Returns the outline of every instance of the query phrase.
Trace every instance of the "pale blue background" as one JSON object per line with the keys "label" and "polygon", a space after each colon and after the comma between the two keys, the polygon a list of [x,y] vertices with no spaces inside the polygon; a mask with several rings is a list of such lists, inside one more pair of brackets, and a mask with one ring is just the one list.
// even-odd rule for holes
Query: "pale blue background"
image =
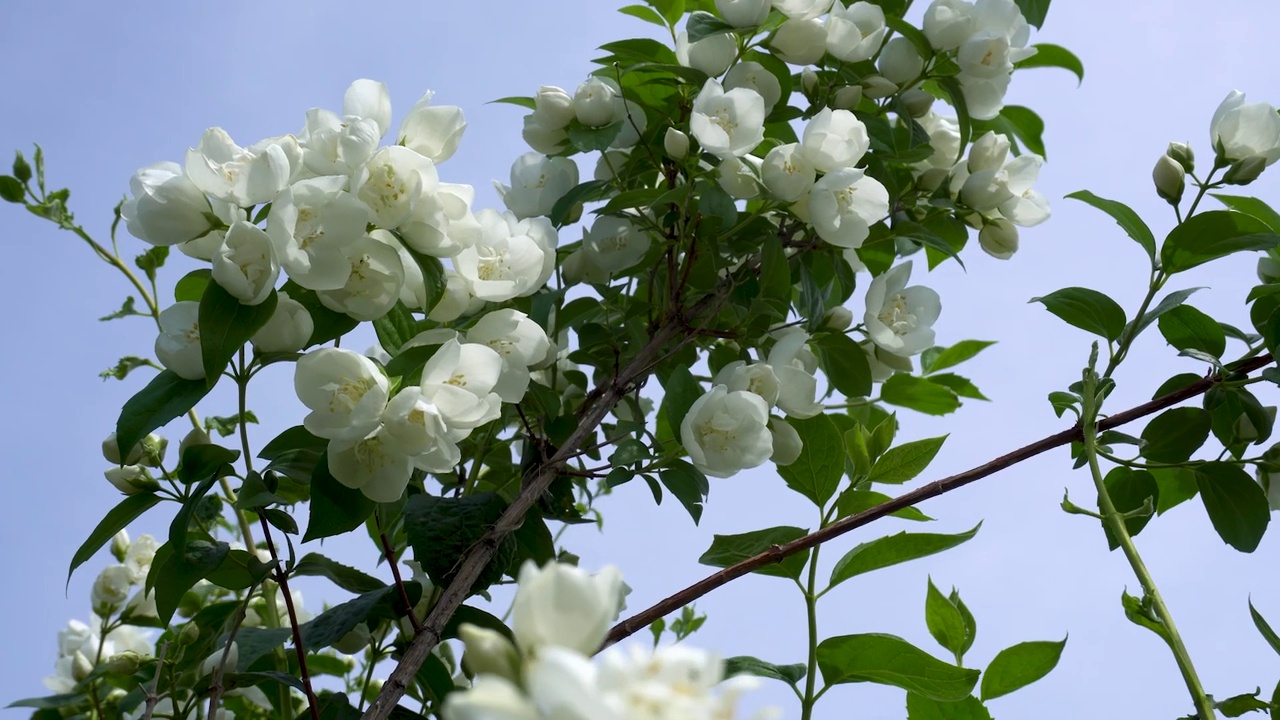
{"label": "pale blue background", "polygon": [[[299,129],[308,107],[339,108],[343,89],[358,76],[387,81],[398,112],[428,89],[466,110],[471,125],[459,154],[442,168],[442,178],[477,185],[482,206],[496,202],[488,180],[505,177],[511,160],[526,150],[519,137],[520,109],[484,102],[552,83],[572,89],[588,73],[596,45],[648,29],[599,0],[476,3],[247,3],[39,3],[8,1],[0,31],[4,62],[0,149],[45,145],[51,185],[72,187],[72,206],[90,231],[105,241],[111,211],[136,167],[163,159],[178,160],[206,127],[220,124],[242,143]],[[1150,168],[1169,140],[1190,140],[1206,165],[1208,117],[1228,90],[1239,87],[1254,99],[1280,102],[1279,71],[1269,57],[1277,13],[1267,0],[1227,2],[1056,2],[1040,40],[1068,45],[1083,58],[1089,75],[1081,89],[1066,72],[1041,70],[1018,75],[1008,100],[1034,106],[1047,120],[1048,161],[1039,188],[1055,201],[1052,222],[1023,233],[1023,249],[1008,263],[970,253],[967,276],[954,265],[915,280],[937,287],[944,301],[938,341],[947,344],[969,337],[1001,341],[966,371],[995,402],[971,404],[941,421],[904,412],[905,439],[952,433],[928,478],[967,468],[1061,428],[1043,397],[1077,379],[1090,338],[1057,322],[1026,299],[1066,285],[1089,285],[1113,295],[1133,312],[1145,281],[1145,256],[1106,217],[1062,196],[1081,187],[1132,203],[1162,236],[1173,216],[1150,188]],[[8,348],[0,359],[7,496],[0,512],[0,544],[9,560],[0,606],[6,649],[0,680],[0,702],[45,693],[39,679],[52,671],[56,632],[70,617],[86,618],[88,587],[103,557],[81,570],[63,596],[66,561],[118,494],[102,478],[97,446],[144,377],[103,383],[96,374],[124,354],[148,354],[154,331],[145,319],[99,324],[94,319],[117,308],[128,288],[74,238],[10,205],[0,212],[7,273],[0,290]],[[923,506],[939,532],[957,532],[985,520],[979,537],[956,551],[849,582],[823,601],[821,633],[889,631],[938,653],[922,621],[925,579],[959,587],[980,625],[969,663],[984,665],[1000,649],[1022,640],[1071,637],[1061,663],[1046,680],[990,705],[998,718],[1174,717],[1191,712],[1175,666],[1159,639],[1125,621],[1118,602],[1122,588],[1138,589],[1120,555],[1108,553],[1095,523],[1058,510],[1064,485],[1082,505],[1092,502],[1087,476],[1071,472],[1065,449]],[[1246,597],[1280,623],[1276,531],[1249,557],[1223,546],[1196,500],[1157,520],[1139,539],[1210,691],[1222,697],[1276,684],[1280,663],[1248,621]],[[607,535],[578,530],[568,537],[588,568],[614,561],[635,589],[630,606],[635,610],[706,573],[695,561],[712,535],[780,524],[807,524],[813,513],[765,469],[715,482],[701,528],[670,502],[657,509],[642,484],[627,485],[605,503]],[[700,602],[712,618],[694,642],[730,654],[750,653],[780,663],[804,659],[800,597],[784,580],[751,577]],[[1253,258],[1237,258],[1177,278],[1169,288],[1206,285],[1193,303],[1234,325],[1247,325],[1242,301],[1253,280]],[[1175,354],[1152,332],[1120,375],[1112,410],[1144,401],[1167,375],[1204,368]],[[856,686],[831,692],[820,706],[820,717],[902,718],[902,692],[891,688]],[[269,421],[253,438],[259,444],[298,415],[287,372],[255,385],[251,406]],[[832,561],[856,542],[900,528],[880,525],[834,543],[823,555]],[[330,543],[325,551],[370,566],[374,551],[358,544]],[[799,717],[790,693],[773,684],[759,695]],[[1278,202],[1276,169],[1245,191]],[[159,514],[137,523],[132,532],[163,533],[168,520]],[[205,411],[230,412],[226,398]],[[144,249],[125,235],[129,254]]]}

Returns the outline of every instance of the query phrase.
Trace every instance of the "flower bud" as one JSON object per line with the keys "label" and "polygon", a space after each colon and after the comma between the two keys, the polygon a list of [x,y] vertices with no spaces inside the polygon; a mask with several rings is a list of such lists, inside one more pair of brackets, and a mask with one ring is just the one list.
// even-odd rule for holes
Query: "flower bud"
{"label": "flower bud", "polygon": [[1238,185],[1247,185],[1259,177],[1267,165],[1266,157],[1258,156],[1251,156],[1230,165],[1223,178],[1224,183]]}
{"label": "flower bud", "polygon": [[737,39],[732,33],[719,33],[707,36],[700,40],[690,43],[686,32],[681,31],[677,36],[675,50],[678,62],[682,65],[699,70],[711,77],[721,76],[732,64],[737,55]]}
{"label": "flower bud", "polygon": [[609,125],[617,119],[618,93],[615,89],[599,77],[591,77],[577,88],[574,97],[574,111],[579,122],[588,127],[600,127]]}
{"label": "flower bud", "polygon": [[533,115],[539,125],[552,129],[563,129],[575,118],[574,100],[565,89],[554,86],[541,86],[535,97],[535,107]]}
{"label": "flower bud", "polygon": [[198,428],[194,428],[188,432],[180,442],[179,447],[179,458],[184,453],[187,448],[199,445],[208,445],[213,443],[210,437],[203,429]]}
{"label": "flower bud", "polygon": [[823,320],[823,328],[837,332],[841,332],[850,327],[852,323],[853,317],[852,312],[847,308],[843,306],[836,306],[827,311]]}
{"label": "flower bud", "polygon": [[554,155],[569,147],[569,140],[567,132],[564,128],[555,128],[546,126],[539,122],[536,114],[525,115],[523,122],[522,137],[533,150],[546,155]]}
{"label": "flower bud", "polygon": [[801,85],[803,93],[808,97],[813,95],[816,89],[819,79],[815,71],[810,68],[805,68],[801,75]]}
{"label": "flower bud", "polygon": [[862,100],[863,94],[863,88],[859,85],[852,85],[839,88],[834,95],[833,106],[838,109],[855,110]]}
{"label": "flower bud", "polygon": [[1257,266],[1257,275],[1261,283],[1273,283],[1280,282],[1280,260],[1269,253],[1259,258]]}
{"label": "flower bud", "polygon": [[113,537],[110,549],[112,555],[120,562],[124,561],[129,549],[131,543],[127,530],[122,529]]}
{"label": "flower bud", "polygon": [[138,670],[141,665],[141,656],[136,652],[129,650],[113,655],[107,662],[107,667],[110,672],[114,674],[125,675],[131,675]]}
{"label": "flower bud", "polygon": [[128,598],[130,589],[132,585],[132,575],[129,569],[123,564],[108,566],[98,576],[91,589],[91,606],[96,614],[104,618],[108,617],[122,607]]}
{"label": "flower bud", "polygon": [[252,337],[251,342],[257,352],[297,352],[306,346],[314,330],[314,322],[308,310],[298,302],[289,297],[287,293],[279,292],[276,308],[267,322]]}
{"label": "flower bud", "polygon": [[736,28],[756,27],[762,24],[767,18],[772,7],[770,0],[714,0],[717,11],[724,20]]}
{"label": "flower bud", "polygon": [[365,684],[364,699],[367,702],[373,702],[379,695],[383,685],[384,681],[378,678],[373,678],[371,681]]}
{"label": "flower bud", "polygon": [[1181,200],[1185,187],[1185,170],[1174,158],[1166,154],[1159,158],[1153,170],[1153,180],[1158,195],[1173,205],[1177,205]]}
{"label": "flower bud", "polygon": [[82,681],[90,675],[94,668],[93,664],[82,651],[77,650],[74,654],[71,669],[72,678],[77,682]]}
{"label": "flower bud", "polygon": [[798,459],[803,449],[803,442],[798,433],[791,425],[784,420],[772,416],[767,423],[772,437],[773,451],[771,461],[780,466],[790,465]]}
{"label": "flower bud", "polygon": [[687,155],[690,145],[689,137],[683,132],[673,127],[668,128],[664,136],[664,150],[669,157],[675,160],[681,160]]}
{"label": "flower bud", "polygon": [[876,67],[884,77],[894,83],[900,85],[912,82],[920,76],[924,68],[924,60],[910,40],[901,36],[890,39],[882,50]]}
{"label": "flower bud", "polygon": [[358,653],[368,647],[371,641],[371,634],[367,623],[362,622],[358,624],[349,632],[330,646],[342,653],[351,654]]}
{"label": "flower bud", "polygon": [[102,453],[104,458],[109,462],[116,465],[130,465],[137,464],[142,458],[143,450],[140,443],[131,448],[126,458],[121,460],[116,433],[112,432],[102,442]]}
{"label": "flower bud", "polygon": [[125,465],[111,468],[104,472],[106,479],[125,495],[131,495],[145,491],[158,489],[159,485],[147,472],[141,465]]}
{"label": "flower bud", "polygon": [[878,75],[872,75],[862,79],[863,93],[865,97],[872,99],[879,99],[891,96],[898,91],[897,85],[886,78]]}
{"label": "flower bud", "polygon": [[496,631],[463,622],[458,628],[459,637],[465,645],[463,664],[474,674],[494,674],[519,683],[520,673],[520,658],[517,649],[507,637]]}
{"label": "flower bud", "polygon": [[144,438],[140,444],[143,451],[143,456],[139,464],[149,467],[158,468],[162,465],[167,447],[168,443],[167,439],[155,433],[151,433]]}
{"label": "flower bud", "polygon": [[778,58],[789,64],[802,66],[817,64],[826,52],[826,30],[821,20],[817,18],[807,19],[788,19],[776,30],[769,43]]}
{"label": "flower bud", "polygon": [[1018,234],[1017,227],[1007,219],[998,218],[987,222],[979,233],[979,239],[982,249],[992,256],[998,259],[1008,259],[1018,250]]}
{"label": "flower bud", "polygon": [[913,88],[903,93],[902,98],[904,104],[912,118],[921,118],[928,114],[931,110],[935,99],[934,96],[920,88]]}
{"label": "flower bud", "polygon": [[949,169],[944,168],[930,168],[919,175],[916,184],[917,188],[925,192],[930,193],[942,186],[948,179],[950,175]]}
{"label": "flower bud", "polygon": [[192,644],[196,642],[200,635],[200,628],[194,623],[187,623],[178,635],[177,641],[179,646],[184,646]]}
{"label": "flower bud", "polygon": [[1194,152],[1192,148],[1188,143],[1176,142],[1171,142],[1165,154],[1173,159],[1188,173],[1194,172]]}

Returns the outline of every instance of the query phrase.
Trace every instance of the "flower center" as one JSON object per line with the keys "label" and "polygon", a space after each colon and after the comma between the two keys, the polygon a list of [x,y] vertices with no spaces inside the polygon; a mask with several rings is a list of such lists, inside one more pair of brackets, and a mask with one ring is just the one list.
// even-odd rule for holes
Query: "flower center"
{"label": "flower center", "polygon": [[885,305],[878,315],[878,319],[899,336],[905,335],[917,328],[918,322],[916,317],[907,306],[905,294],[899,293],[887,299]]}

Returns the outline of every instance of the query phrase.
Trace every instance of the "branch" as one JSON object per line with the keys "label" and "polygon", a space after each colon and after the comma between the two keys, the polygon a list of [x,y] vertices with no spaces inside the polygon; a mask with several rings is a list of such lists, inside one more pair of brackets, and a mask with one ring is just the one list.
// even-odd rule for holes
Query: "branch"
{"label": "branch", "polygon": [[[773,546],[766,551],[721,570],[666,598],[649,608],[620,622],[610,630],[602,647],[608,647],[650,625],[653,621],[687,605],[716,589],[755,570],[780,561],[799,552],[810,549],[885,516],[964,486],[1047,451],[1083,439],[1082,426],[1078,423],[1071,428],[1032,443],[975,468],[930,483],[865,511],[842,519],[810,534],[787,543]],[[1175,405],[1205,392],[1224,379],[1219,372],[1183,388],[1099,421],[1097,425],[1099,431],[1117,427]],[[1240,363],[1230,370],[1230,374],[1245,373],[1265,367],[1273,362],[1272,356],[1268,354]]]}

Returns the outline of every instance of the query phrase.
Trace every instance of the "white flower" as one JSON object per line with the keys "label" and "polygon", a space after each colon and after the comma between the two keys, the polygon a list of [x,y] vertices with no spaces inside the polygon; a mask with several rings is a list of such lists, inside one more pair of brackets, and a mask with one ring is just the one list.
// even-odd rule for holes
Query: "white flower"
{"label": "white flower", "polygon": [[590,230],[584,233],[582,251],[587,262],[609,275],[631,268],[644,257],[650,246],[651,242],[648,232],[637,228],[627,219],[610,216],[599,216],[592,224]]}
{"label": "white flower", "polygon": [[705,474],[717,477],[728,477],[743,469],[759,466],[773,454],[772,438],[768,428],[768,403],[757,394],[744,391],[730,391],[723,385],[715,385],[712,390],[698,398],[691,406],[684,418],[681,427],[682,442],[693,464]]}
{"label": "white flower", "polygon": [[619,716],[629,718],[652,717],[650,708],[661,708],[663,718],[697,718],[730,720],[735,717],[737,701],[742,693],[759,685],[758,678],[740,676],[724,682],[724,663],[720,655],[680,643],[650,650],[635,643],[627,648],[611,648],[601,655],[595,684],[610,704],[620,708]]}
{"label": "white flower", "polygon": [[364,234],[370,218],[368,207],[342,188],[346,185],[345,177],[320,177],[300,181],[282,192],[273,203],[266,230],[272,241],[282,268],[296,284],[312,290],[340,289],[346,282],[351,270],[346,260],[347,248]]}
{"label": "white flower", "polygon": [[125,220],[128,231],[136,237],[157,246],[165,246],[191,241],[203,236],[213,228],[207,214],[212,213],[210,201],[198,187],[189,180],[177,163],[166,161],[147,166],[138,170],[130,180],[131,195],[121,207],[121,217]]}
{"label": "white flower", "polygon": [[[132,595],[125,605],[121,615],[128,618],[139,620],[158,620],[158,611],[154,588],[149,592],[145,592],[141,589]],[[132,626],[125,625],[112,633],[113,637],[126,628],[132,629]],[[142,584],[144,579],[138,580],[136,584]]]}
{"label": "white flower", "polygon": [[798,459],[803,449],[803,442],[798,433],[791,425],[784,420],[772,416],[769,421],[769,429],[772,435],[773,453],[770,460],[776,464],[782,466],[789,465]]}
{"label": "white flower", "polygon": [[428,319],[438,322],[450,322],[462,316],[467,310],[474,298],[470,294],[467,281],[455,271],[446,269],[445,274],[445,289],[444,294],[436,305],[428,314]]}
{"label": "white flower", "polygon": [[909,261],[891,269],[872,280],[866,295],[864,322],[870,338],[876,345],[892,354],[907,357],[917,354],[933,345],[935,336],[932,326],[939,316],[941,308],[939,296],[932,289],[921,286],[906,287],[913,264]]}
{"label": "white flower", "polygon": [[481,235],[480,227],[471,211],[471,205],[474,200],[475,192],[472,186],[463,184],[441,183],[435,193],[421,196],[409,218],[398,229],[407,246],[420,253],[436,257],[452,257],[464,248],[473,244]]}
{"label": "white flower", "polygon": [[877,62],[877,68],[882,76],[899,86],[903,86],[912,81],[918,79],[924,68],[924,60],[910,40],[901,36],[890,39],[885,45]]}
{"label": "white flower", "polygon": [[833,4],[833,0],[773,0],[773,7],[789,18],[795,20],[808,20],[817,18],[829,11]]}
{"label": "white flower", "polygon": [[955,50],[973,34],[975,23],[975,13],[973,4],[964,0],[935,0],[925,12],[922,30],[934,48],[940,50]]}
{"label": "white flower", "polygon": [[550,155],[556,154],[568,148],[570,143],[567,130],[563,128],[550,127],[542,123],[535,113],[524,116],[523,120],[522,137],[533,150],[540,153]]}
{"label": "white flower", "polygon": [[623,582],[621,574],[615,566],[606,566],[593,575],[578,567],[553,561],[539,569],[532,560],[526,560],[519,572],[518,586],[512,605],[512,630],[520,650],[527,655],[537,653],[548,647],[560,647],[586,654],[594,653],[598,649],[621,606]]}
{"label": "white flower", "polygon": [[694,68],[713,78],[724,74],[733,62],[738,52],[736,37],[731,33],[725,32],[709,35],[693,43],[689,43],[687,32],[681,30],[675,38],[675,52],[679,63],[684,66]]}
{"label": "white flower", "polygon": [[126,495],[133,495],[156,487],[156,483],[141,465],[132,464],[118,466],[110,468],[104,472],[106,479],[117,489]]}
{"label": "white flower", "polygon": [[705,150],[723,159],[732,156],[742,156],[751,152],[763,139],[763,124],[765,116],[764,100],[759,93],[744,87],[737,88],[726,92],[718,81],[709,78],[694,101],[690,123],[691,132]]}
{"label": "white flower", "polygon": [[257,351],[263,353],[285,353],[296,352],[306,347],[314,330],[314,321],[305,307],[291,298],[284,292],[278,292],[276,307],[271,317],[252,337],[251,342]]}
{"label": "white flower", "polygon": [[475,343],[461,343],[454,338],[442,344],[424,366],[420,384],[423,398],[433,404],[450,430],[470,430],[498,418],[501,400],[494,391],[501,377],[504,358],[489,346]]}
{"label": "white flower", "polygon": [[128,598],[133,582],[133,577],[129,568],[122,564],[110,565],[102,571],[92,585],[91,594],[91,606],[96,614],[104,618],[121,609]]}
{"label": "white flower", "polygon": [[929,135],[929,143],[933,153],[928,159],[916,165],[916,169],[922,171],[930,168],[949,169],[954,165],[961,150],[959,126],[957,119],[931,111],[916,120]]}
{"label": "white flower", "polygon": [[973,78],[961,77],[962,89],[966,104],[972,117],[982,120],[990,120],[999,115],[1002,108],[1004,96],[1010,83],[1010,75],[1001,75],[993,78]]}
{"label": "white flower", "polygon": [[593,172],[593,179],[603,182],[609,182],[615,179],[627,164],[630,157],[630,149],[610,149],[600,153],[600,154]]}
{"label": "white flower", "polygon": [[405,272],[395,237],[375,231],[376,234],[363,235],[346,250],[345,258],[348,274],[345,285],[339,289],[317,291],[317,296],[323,306],[362,321],[373,321],[385,315],[398,302],[405,279]]}
{"label": "white flower", "polygon": [[601,127],[609,125],[618,120],[621,107],[619,103],[620,93],[617,87],[598,77],[593,76],[579,86],[574,95],[574,110],[577,120],[582,124],[589,127]]}
{"label": "white flower", "polygon": [[817,388],[813,370],[802,355],[810,354],[806,347],[810,336],[802,330],[795,328],[783,333],[770,351],[768,361],[778,379],[779,387],[777,406],[790,417],[803,418],[813,417],[821,413],[823,408],[815,399]]}
{"label": "white flower", "polygon": [[517,686],[505,678],[495,675],[483,674],[477,676],[470,687],[464,691],[453,692],[446,696],[441,712],[444,720],[540,720],[541,716],[531,700],[527,698]]}
{"label": "white flower", "polygon": [[1035,154],[1025,154],[1007,162],[1010,144],[1005,136],[989,131],[971,146],[967,162],[958,164],[952,173],[951,190],[966,205],[983,215],[990,215],[997,211],[1016,224],[1023,226],[1032,226],[1044,221],[1049,215],[1048,200],[1032,188],[1044,160]]}
{"label": "white flower", "polygon": [[574,100],[565,89],[555,86],[541,86],[534,98],[535,108],[532,116],[536,122],[548,128],[558,130],[563,129],[569,125],[575,117]]}
{"label": "white flower", "polygon": [[430,101],[435,93],[428,91],[412,106],[402,122],[398,135],[398,143],[438,164],[447,161],[457,150],[467,125],[461,109],[455,106],[432,106]]}
{"label": "white flower", "polygon": [[618,115],[623,121],[620,131],[609,147],[613,149],[628,149],[634,146],[639,140],[641,135],[647,127],[647,117],[642,106],[630,100],[620,101]]}
{"label": "white flower", "polygon": [[724,20],[736,28],[748,28],[760,26],[767,18],[772,5],[771,0],[715,0],[715,6],[717,11]]}
{"label": "white flower", "polygon": [[271,201],[282,190],[288,185],[292,175],[292,156],[301,156],[296,140],[290,137],[260,143],[246,148],[239,147],[223,129],[215,127],[205,131],[197,147],[188,149],[185,161],[185,171],[189,179],[203,192],[215,198],[243,207]]}
{"label": "white flower", "polygon": [[808,19],[799,19],[793,18],[784,22],[775,32],[769,42],[770,46],[781,60],[789,64],[802,66],[815,64],[821,60],[826,51],[827,32],[821,20],[816,18]]}
{"label": "white flower", "polygon": [[838,59],[847,62],[861,62],[871,59],[879,49],[887,30],[884,12],[879,6],[869,2],[857,1],[846,7],[841,3],[834,4],[825,22],[826,36],[826,51]]}
{"label": "white flower", "polygon": [[357,440],[376,430],[388,399],[388,380],[371,360],[353,350],[326,347],[309,352],[297,361],[294,381],[296,395],[311,411],[304,419],[303,424],[312,434],[329,439]]}
{"label": "white flower", "polygon": [[712,381],[713,385],[724,385],[731,391],[747,391],[760,396],[771,408],[777,403],[780,391],[780,382],[771,365],[764,362],[749,363],[739,360],[727,364],[715,375]]}
{"label": "white flower", "polygon": [[578,166],[573,159],[565,157],[550,157],[534,152],[522,154],[513,164],[510,173],[511,187],[498,186],[504,203],[517,218],[523,219],[531,217],[550,215],[557,201],[578,184],[579,178]]}
{"label": "white flower", "polygon": [[332,476],[343,485],[353,489],[359,489],[366,497],[377,502],[395,502],[400,498],[408,484],[412,470],[409,457],[405,450],[392,439],[384,426],[379,425],[375,430],[365,437],[353,440],[332,440],[327,448],[328,465]]}
{"label": "white flower", "polygon": [[[185,255],[208,262],[225,237],[225,228],[213,229],[201,236],[176,245],[177,249]],[[223,223],[227,226],[248,217],[246,211],[232,204],[216,199],[209,199],[213,214]]]}
{"label": "white flower", "polygon": [[377,121],[373,118],[349,116],[341,117],[329,110],[314,108],[307,112],[304,127],[299,142],[302,153],[302,162],[308,171],[320,176],[347,176],[363,165],[375,152],[383,132]]}
{"label": "white flower", "polygon": [[157,550],[157,544],[155,538],[149,534],[143,534],[131,543],[123,561],[124,565],[129,569],[132,582],[136,584],[142,584],[148,573]]}
{"label": "white flower", "polygon": [[266,300],[274,288],[280,269],[271,240],[265,231],[246,221],[237,221],[227,232],[224,242],[214,254],[212,260],[212,277],[215,282],[244,305],[257,305]]}
{"label": "white flower", "polygon": [[986,221],[979,234],[979,239],[982,249],[992,256],[998,259],[1008,259],[1016,252],[1019,246],[1019,239],[1017,227],[1010,221],[1004,218],[995,218]]}
{"label": "white flower", "polygon": [[352,178],[351,192],[370,209],[374,221],[382,228],[394,228],[409,219],[415,205],[424,194],[434,193],[438,185],[438,174],[433,161],[409,147],[391,146],[379,149]]}
{"label": "white flower", "polygon": [[388,89],[384,83],[368,79],[356,79],[345,91],[343,101],[343,116],[365,118],[374,121],[379,131],[379,137],[384,136],[390,127],[392,109]]}
{"label": "white flower", "polygon": [[664,151],[668,157],[674,160],[681,160],[687,155],[690,145],[690,141],[688,135],[674,127],[668,127],[664,135],[663,144]]}
{"label": "white flower", "polygon": [[827,173],[856,165],[866,153],[870,145],[870,139],[865,125],[850,111],[825,108],[811,119],[806,126],[802,137],[801,150],[817,171]]}
{"label": "white flower", "polygon": [[760,183],[759,176],[761,169],[761,162],[759,158],[750,155],[740,158],[731,156],[723,159],[717,168],[717,180],[719,185],[727,194],[737,199],[751,199],[757,197],[760,191]]}
{"label": "white flower", "polygon": [[1017,225],[1024,227],[1035,226],[1049,218],[1050,210],[1047,198],[1033,189],[1033,185],[1043,164],[1043,159],[1037,155],[1025,154],[1011,161],[1003,170],[1005,185],[1010,194],[1009,198],[999,205],[999,210],[1002,215]]}
{"label": "white flower", "polygon": [[475,214],[482,228],[482,237],[474,246],[463,249],[454,259],[455,270],[467,281],[471,295],[484,300],[498,302],[536,293],[547,281],[554,269],[556,234],[548,219],[542,217],[519,220],[509,213],[505,215],[487,209]]}
{"label": "white flower", "polygon": [[732,90],[738,88],[745,88],[753,90],[762,96],[765,103],[766,116],[782,97],[781,85],[777,78],[759,63],[752,61],[743,61],[733,65],[724,77],[723,85],[726,90]]}
{"label": "white flower", "polygon": [[772,147],[765,157],[761,169],[761,179],[766,188],[774,197],[785,202],[795,202],[810,191],[814,186],[816,175],[815,168],[798,142]]}
{"label": "white flower", "polygon": [[195,301],[182,301],[170,306],[161,312],[159,318],[160,332],[155,342],[155,353],[161,364],[181,377],[190,380],[205,378],[200,340],[199,317],[199,303]]}
{"label": "white flower", "polygon": [[518,403],[522,399],[529,383],[529,369],[544,363],[552,349],[552,344],[544,329],[522,312],[508,307],[485,314],[467,332],[465,341],[489,346],[503,358],[503,367],[501,376],[493,391],[505,402]]}
{"label": "white flower", "polygon": [[887,190],[878,181],[856,168],[845,168],[826,175],[816,183],[809,196],[809,208],[813,224],[821,238],[831,244],[846,248],[859,248],[869,234],[870,225],[885,219],[889,213],[889,198]]}
{"label": "white flower", "polygon": [[1215,111],[1211,123],[1211,140],[1216,153],[1228,163],[1237,162],[1256,156],[1264,157],[1267,167],[1280,159],[1280,116],[1275,108],[1265,103],[1245,103],[1245,94],[1233,89]]}
{"label": "white flower", "polygon": [[520,659],[518,650],[507,636],[495,630],[464,622],[458,626],[458,637],[465,645],[464,665],[475,674],[496,675],[517,682],[520,676]]}

